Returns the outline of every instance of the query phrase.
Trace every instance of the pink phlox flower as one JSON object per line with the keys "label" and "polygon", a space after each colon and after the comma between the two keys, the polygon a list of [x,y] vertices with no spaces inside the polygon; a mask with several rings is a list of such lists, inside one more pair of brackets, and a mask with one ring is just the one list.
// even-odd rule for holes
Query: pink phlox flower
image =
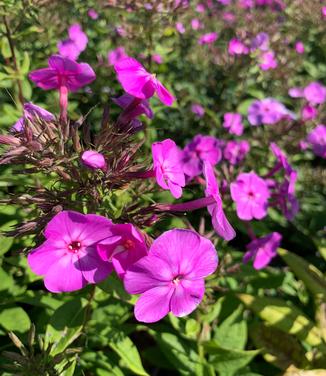
{"label": "pink phlox flower", "polygon": [[308,104],[304,106],[303,106],[301,110],[301,117],[303,121],[309,121],[315,119],[318,115],[318,110],[314,107]]}
{"label": "pink phlox flower", "polygon": [[85,51],[88,41],[87,35],[83,31],[79,23],[77,23],[72,25],[68,28],[68,32],[69,38],[65,40],[58,43],[58,47],[60,55],[69,59],[76,60],[82,51]]}
{"label": "pink phlox flower", "polygon": [[153,54],[151,57],[151,60],[155,62],[157,64],[161,64],[163,63],[163,59],[161,55],[157,54]]}
{"label": "pink phlox flower", "polygon": [[11,127],[10,131],[13,132],[20,132],[22,131],[24,127],[24,123],[25,119],[31,120],[32,122],[34,117],[38,117],[43,119],[46,121],[51,121],[55,120],[55,116],[41,107],[36,105],[31,102],[28,102],[24,104],[24,110],[23,117],[19,118],[17,122]]}
{"label": "pink phlox flower", "polygon": [[90,18],[94,20],[98,19],[99,16],[95,9],[91,8],[92,9],[89,9],[87,13]]}
{"label": "pink phlox flower", "polygon": [[107,57],[108,59],[109,64],[114,66],[118,61],[122,59],[127,57],[129,55],[127,55],[125,50],[124,47],[120,46],[115,49],[109,52]]}
{"label": "pink phlox flower", "polygon": [[201,174],[203,170],[203,162],[206,161],[210,162],[211,165],[215,166],[222,158],[222,154],[221,141],[211,136],[206,136],[198,134],[187,144],[183,150],[183,169],[185,174],[190,178],[192,178]]}
{"label": "pink phlox flower", "polygon": [[182,189],[185,185],[185,176],[183,171],[182,160],[182,153],[173,140],[167,139],[161,142],[157,142],[152,144],[152,149],[154,169],[157,183],[164,189],[169,189],[172,195],[176,198],[180,198],[182,195]]}
{"label": "pink phlox flower", "polygon": [[119,278],[123,279],[127,270],[141,258],[147,255],[148,252],[144,237],[132,224],[129,223],[125,224],[114,224],[111,228],[112,236],[97,244],[97,250],[101,259],[112,264]]}
{"label": "pink phlox flower", "polygon": [[251,44],[251,51],[255,51],[258,49],[261,51],[268,51],[269,49],[269,42],[270,44],[269,36],[268,34],[264,32],[260,32],[252,39]]}
{"label": "pink phlox flower", "polygon": [[78,290],[90,283],[92,284],[97,283],[105,279],[112,270],[112,265],[102,260],[99,256],[96,249],[97,244],[107,238],[111,236],[111,230],[112,222],[104,217],[92,214],[85,215],[72,211],[62,211],[54,217],[47,225],[44,233],[46,240],[43,244],[29,253],[28,258],[28,263],[34,273],[38,275],[44,276],[44,283],[46,288],[52,292],[66,292]]}
{"label": "pink phlox flower", "polygon": [[127,56],[126,58],[120,59],[114,66],[119,81],[126,92],[134,97],[142,99],[147,99],[151,97],[156,93],[161,102],[168,106],[172,105],[175,99],[173,96],[154,75],[146,71],[144,67],[135,59]]}
{"label": "pink phlox flower", "polygon": [[184,34],[186,30],[185,29],[184,25],[180,22],[177,22],[176,25],[176,29],[180,34]]}
{"label": "pink phlox flower", "polygon": [[233,228],[226,217],[223,210],[223,205],[219,190],[219,188],[214,172],[213,168],[209,162],[204,162],[204,175],[206,182],[205,197],[212,197],[215,199],[215,203],[208,206],[207,208],[212,218],[213,227],[219,236],[228,241],[234,238],[236,234]]}
{"label": "pink phlox flower", "polygon": [[266,51],[261,54],[259,58],[260,63],[259,66],[263,71],[274,69],[278,66],[278,63],[275,56],[275,52],[273,51]]}
{"label": "pink phlox flower", "polygon": [[258,270],[265,268],[277,254],[277,248],[279,247],[282,237],[277,231],[260,238],[252,240],[247,246],[247,250],[248,250],[245,254],[243,258],[243,262],[247,263],[248,261],[253,259],[253,267]]}
{"label": "pink phlox flower", "polygon": [[197,103],[193,103],[191,106],[191,112],[198,116],[200,118],[204,116],[205,112],[205,110],[203,106]]}
{"label": "pink phlox flower", "polygon": [[251,125],[256,126],[263,124],[268,125],[276,124],[283,119],[294,119],[296,118],[295,114],[287,109],[282,103],[277,100],[273,98],[267,98],[260,100],[256,100],[252,102],[248,109],[248,119]]}
{"label": "pink phlox flower", "polygon": [[298,87],[292,87],[294,88],[290,88],[288,92],[289,96],[293,98],[300,98],[304,96],[304,92],[302,88]]}
{"label": "pink phlox flower", "polygon": [[121,96],[117,98],[112,98],[113,102],[125,110],[129,107],[130,109],[127,114],[129,119],[131,120],[143,114],[147,116],[150,119],[152,119],[154,115],[152,109],[151,109],[148,101],[146,100],[142,100],[134,106],[131,109],[130,106],[134,101],[136,98],[126,93]]}
{"label": "pink phlox flower", "polygon": [[305,48],[303,43],[301,41],[297,41],[295,44],[295,49],[298,54],[303,54],[305,52]]}
{"label": "pink phlox flower", "polygon": [[164,233],[153,242],[148,255],[141,259],[127,270],[124,280],[124,285],[127,292],[133,294],[141,294],[134,308],[135,316],[138,321],[149,323],[158,321],[171,312],[178,317],[187,315],[194,311],[201,301],[205,292],[205,285],[204,278],[215,272],[218,264],[217,254],[212,242],[193,231],[181,229],[174,229]]}
{"label": "pink phlox flower", "polygon": [[191,20],[191,26],[193,30],[198,30],[202,28],[203,26],[201,22],[201,21],[196,18],[195,18]]}
{"label": "pink phlox flower", "polygon": [[259,220],[263,218],[267,215],[268,201],[270,194],[267,184],[263,179],[253,172],[248,173],[243,173],[239,174],[235,182],[232,182],[230,186],[231,196],[236,205],[236,209],[238,217],[243,220],[250,220],[255,219]]}
{"label": "pink phlox flower", "polygon": [[198,42],[198,44],[202,45],[206,44],[210,44],[214,43],[217,39],[218,37],[218,33],[216,32],[209,32],[211,33],[207,33],[199,37]]}
{"label": "pink phlox flower", "polygon": [[242,122],[242,118],[241,114],[237,113],[226,113],[225,112],[224,117],[223,127],[227,129],[231,135],[232,134],[239,136],[243,134],[243,132],[244,126]]}
{"label": "pink phlox flower", "polygon": [[45,90],[58,89],[62,86],[66,86],[69,91],[74,92],[95,80],[96,76],[92,68],[86,63],[77,63],[76,61],[57,55],[52,55],[48,61],[49,67],[36,70],[29,73],[29,78],[39,87]]}
{"label": "pink phlox flower", "polygon": [[87,150],[82,153],[81,158],[82,163],[86,166],[92,169],[96,170],[100,169],[101,170],[106,171],[107,167],[107,164],[104,155],[96,151],[92,150]]}
{"label": "pink phlox flower", "polygon": [[224,159],[228,161],[231,165],[236,165],[243,161],[247,154],[249,153],[250,149],[250,145],[248,141],[246,140],[242,140],[238,141],[236,140],[232,140],[227,142],[225,146],[223,151],[223,155]]}
{"label": "pink phlox flower", "polygon": [[313,105],[320,104],[324,103],[326,100],[326,87],[320,83],[318,82],[312,82],[306,86],[303,90],[303,93],[305,98],[309,103]]}
{"label": "pink phlox flower", "polygon": [[228,46],[228,51],[231,56],[237,55],[248,54],[249,52],[249,50],[247,46],[240,40],[236,38],[232,38],[229,43]]}
{"label": "pink phlox flower", "polygon": [[198,13],[204,13],[206,9],[204,4],[202,3],[200,3],[196,5],[196,8],[195,8]]}
{"label": "pink phlox flower", "polygon": [[312,146],[313,150],[314,153],[322,158],[326,159],[326,126],[322,124],[319,124],[308,134],[307,138],[307,142]]}

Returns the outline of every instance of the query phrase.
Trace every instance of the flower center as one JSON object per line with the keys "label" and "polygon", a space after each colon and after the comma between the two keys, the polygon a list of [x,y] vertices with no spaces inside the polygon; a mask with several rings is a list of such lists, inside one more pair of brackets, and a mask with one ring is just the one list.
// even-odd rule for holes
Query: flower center
{"label": "flower center", "polygon": [[255,196],[254,192],[250,191],[248,193],[249,198],[251,198],[251,199],[255,197]]}
{"label": "flower center", "polygon": [[68,250],[73,253],[77,253],[80,249],[81,247],[81,243],[78,241],[74,241],[68,245]]}
{"label": "flower center", "polygon": [[129,239],[127,239],[123,244],[124,248],[127,250],[135,248],[135,245],[134,241],[133,241]]}
{"label": "flower center", "polygon": [[182,275],[177,275],[177,276],[173,278],[172,283],[176,286],[178,286],[183,277]]}

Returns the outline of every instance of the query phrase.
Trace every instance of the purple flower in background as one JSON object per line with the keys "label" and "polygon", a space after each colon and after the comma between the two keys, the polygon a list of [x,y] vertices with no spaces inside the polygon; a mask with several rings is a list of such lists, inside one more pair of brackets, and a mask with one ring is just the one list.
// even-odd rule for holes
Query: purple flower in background
{"label": "purple flower in background", "polygon": [[252,39],[251,44],[251,50],[254,51],[258,49],[261,51],[268,51],[269,47],[269,36],[268,34],[264,32],[261,32],[258,34]]}
{"label": "purple flower in background", "polygon": [[94,20],[98,19],[99,15],[98,14],[95,10],[96,9],[90,8],[92,9],[89,9],[87,13],[90,18]]}
{"label": "purple flower in background", "polygon": [[304,96],[304,93],[302,88],[296,87],[292,87],[294,88],[290,88],[288,92],[289,96],[293,98],[299,98]]}
{"label": "purple flower in background", "polygon": [[106,218],[101,216],[90,214],[85,215],[72,211],[62,211],[53,218],[47,225],[44,233],[46,240],[43,244],[29,253],[28,258],[28,263],[34,273],[38,275],[44,276],[44,283],[46,288],[52,292],[66,292],[78,290],[84,287],[89,283],[97,283],[105,279],[112,270],[111,264],[103,261],[98,255],[96,248],[97,244],[107,238],[111,236],[111,230],[112,222]]}
{"label": "purple flower in background", "polygon": [[259,66],[263,71],[274,69],[278,66],[277,60],[276,60],[274,51],[266,51],[261,54],[259,58],[260,63]]}
{"label": "purple flower in background", "polygon": [[203,170],[203,162],[208,161],[213,167],[221,160],[222,156],[221,145],[219,140],[214,137],[210,136],[204,136],[199,134],[195,136],[191,142],[187,144],[183,151],[183,171],[190,179],[201,174]]}
{"label": "purple flower in background", "polygon": [[250,260],[253,260],[253,267],[258,270],[265,268],[277,254],[277,248],[279,247],[282,237],[278,232],[274,232],[261,238],[255,239],[250,242],[247,246],[247,250],[248,250],[245,254],[243,258],[243,262],[246,263]]}
{"label": "purple flower in background", "polygon": [[192,114],[193,112],[196,116],[200,118],[204,116],[205,112],[205,111],[204,107],[197,103],[193,103],[195,104],[192,104],[191,108]]}
{"label": "purple flower in background", "polygon": [[96,151],[92,150],[88,150],[88,151],[83,152],[81,156],[81,160],[84,165],[92,169],[96,170],[100,169],[101,170],[106,171],[107,167],[107,164],[104,155]]}
{"label": "purple flower in background", "polygon": [[249,53],[249,49],[248,48],[243,42],[236,38],[232,38],[229,43],[228,46],[228,51],[231,56],[238,55],[247,54]]}
{"label": "purple flower in background", "polygon": [[64,86],[70,91],[76,91],[95,80],[96,76],[92,68],[87,63],[77,63],[76,61],[57,55],[52,55],[48,61],[49,67],[36,70],[29,73],[29,78],[39,87],[45,90],[58,89]]}
{"label": "purple flower in background", "polygon": [[124,279],[124,285],[127,292],[131,294],[142,294],[135,306],[135,316],[138,321],[149,323],[158,321],[171,312],[178,318],[189,314],[200,304],[205,292],[204,278],[215,272],[218,264],[218,259],[216,251],[211,241],[190,230],[174,229],[164,233],[153,242],[148,254],[127,270]]}
{"label": "purple flower in background", "polygon": [[23,130],[24,126],[24,119],[27,119],[31,121],[34,119],[32,118],[38,117],[46,121],[51,121],[55,120],[55,116],[51,113],[40,107],[36,105],[31,102],[28,102],[24,104],[24,110],[23,117],[19,118],[17,122],[12,126],[11,131],[21,132]]}
{"label": "purple flower in background", "polygon": [[119,278],[123,279],[126,272],[133,264],[143,257],[147,255],[147,247],[143,236],[132,224],[129,223],[125,224],[114,224],[111,228],[112,236],[98,243],[97,248],[98,253],[101,259],[112,264]]}
{"label": "purple flower in background", "polygon": [[305,52],[305,48],[303,43],[301,41],[297,41],[295,44],[295,49],[298,54],[303,54]]}
{"label": "purple flower in background", "polygon": [[118,36],[122,37],[122,38],[127,36],[128,33],[127,32],[123,26],[119,25],[118,24],[115,28],[115,30]]}
{"label": "purple flower in background", "polygon": [[227,129],[231,135],[232,134],[239,136],[243,134],[243,130],[244,126],[242,122],[242,116],[238,113],[226,113],[225,112],[224,117],[223,127]]}
{"label": "purple flower in background", "polygon": [[232,200],[236,203],[236,209],[238,217],[243,220],[250,220],[255,219],[259,220],[263,218],[267,215],[268,204],[268,200],[270,196],[270,193],[266,182],[256,174],[253,172],[248,173],[243,173],[239,174],[236,181],[231,183],[230,187]]}
{"label": "purple flower in background", "polygon": [[233,23],[236,19],[236,17],[234,13],[232,12],[223,12],[222,15],[223,20],[229,23]]}
{"label": "purple flower in background", "polygon": [[207,206],[207,208],[212,218],[213,227],[219,236],[228,241],[234,238],[236,234],[234,230],[229,222],[226,217],[223,210],[223,205],[219,190],[218,183],[217,183],[213,168],[209,162],[204,162],[204,170],[203,170],[206,182],[205,197],[212,197],[215,199],[215,203]]}
{"label": "purple flower in background", "polygon": [[79,24],[73,24],[68,28],[68,32],[69,38],[65,40],[58,43],[58,49],[61,56],[74,60],[76,60],[82,51],[85,51],[88,41],[87,35],[83,31]]}
{"label": "purple flower in background", "polygon": [[176,198],[180,198],[182,195],[182,189],[185,185],[185,176],[183,171],[182,160],[182,154],[180,150],[175,143],[175,142],[170,139],[167,139],[161,142],[157,142],[152,144],[152,149],[154,168],[157,183],[164,189],[169,189],[172,195]]}
{"label": "purple flower in background", "polygon": [[201,3],[199,3],[196,7],[196,11],[199,13],[204,13],[205,11],[205,5]]}
{"label": "purple flower in background", "polygon": [[171,106],[175,99],[172,95],[154,75],[146,71],[144,67],[135,59],[130,57],[128,57],[119,60],[114,66],[119,81],[126,92],[134,97],[142,99],[147,99],[151,97],[156,93],[161,102],[167,106]]}
{"label": "purple flower in background", "polygon": [[215,32],[211,32],[203,35],[199,37],[198,42],[201,45],[207,44],[211,44],[215,42],[217,40],[218,36],[219,35]]}
{"label": "purple flower in background", "polygon": [[318,110],[314,107],[308,104],[304,106],[303,106],[301,110],[301,117],[303,121],[307,121],[315,119],[318,115]]}
{"label": "purple flower in background", "polygon": [[303,92],[304,96],[309,103],[314,105],[317,104],[321,104],[325,102],[326,100],[326,87],[324,86],[318,82],[312,82],[306,86],[303,90]]}
{"label": "purple flower in background", "polygon": [[326,126],[321,124],[316,127],[308,134],[307,138],[307,142],[312,146],[313,150],[313,151],[316,155],[326,159]]}
{"label": "purple flower in background", "polygon": [[254,0],[239,0],[238,3],[239,3],[239,7],[246,9],[250,9],[255,7],[255,5]]}
{"label": "purple flower in background", "polygon": [[326,6],[324,6],[321,8],[321,12],[324,19],[326,19]]}
{"label": "purple flower in background", "polygon": [[273,153],[277,160],[277,164],[274,168],[275,171],[277,171],[281,168],[283,168],[287,174],[290,174],[293,170],[289,162],[287,157],[283,151],[274,143],[272,143],[271,142],[270,147]]}
{"label": "purple flower in background", "polygon": [[184,34],[186,30],[185,29],[184,25],[180,22],[177,22],[176,25],[176,29],[180,34]]}
{"label": "purple flower in background", "polygon": [[124,48],[120,46],[113,50],[109,52],[107,57],[108,59],[109,64],[114,66],[118,61],[126,57],[127,57],[127,55]]}
{"label": "purple flower in background", "polygon": [[280,102],[273,98],[265,98],[267,99],[257,100],[253,101],[248,110],[248,119],[251,125],[256,126],[263,124],[269,125],[278,123],[281,119],[287,118],[294,119],[295,115],[290,111]]}
{"label": "purple flower in background", "polygon": [[237,141],[235,140],[231,140],[226,143],[223,153],[223,156],[225,160],[229,161],[230,164],[235,165],[239,164],[245,158],[248,153],[250,149],[250,145],[248,141],[244,140]]}

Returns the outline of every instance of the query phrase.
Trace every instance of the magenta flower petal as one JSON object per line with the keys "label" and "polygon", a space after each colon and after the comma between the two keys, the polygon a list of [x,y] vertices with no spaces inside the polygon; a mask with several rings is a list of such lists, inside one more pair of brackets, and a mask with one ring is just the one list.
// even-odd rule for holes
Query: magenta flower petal
{"label": "magenta flower petal", "polygon": [[170,303],[171,297],[174,291],[173,289],[167,285],[153,288],[143,293],[136,303],[134,310],[135,316],[138,321],[143,322],[150,323],[155,322],[160,320],[167,315],[170,309]]}
{"label": "magenta flower petal", "polygon": [[212,223],[215,231],[223,238],[228,241],[234,238],[236,234],[230,223],[228,221],[224,213],[222,200],[220,195],[219,190],[218,184],[216,180],[213,168],[209,162],[204,162],[204,173],[206,184],[205,196],[208,197],[212,196],[215,200],[216,203],[208,206],[208,210],[212,217]]}
{"label": "magenta flower petal", "polygon": [[158,97],[161,101],[164,104],[168,106],[172,106],[172,105],[175,100],[174,96],[157,80],[156,81],[156,92]]}
{"label": "magenta flower petal", "polygon": [[56,263],[52,264],[50,269],[46,273],[44,280],[45,287],[50,291],[56,293],[74,291],[81,289],[86,286],[87,282],[83,275],[79,270],[75,268],[75,260],[68,255],[59,258]]}
{"label": "magenta flower petal", "polygon": [[197,308],[203,298],[205,291],[205,284],[203,279],[198,280],[182,280],[177,286],[171,299],[170,305],[170,309],[173,314],[178,317],[182,317],[189,314]]}
{"label": "magenta flower petal", "polygon": [[35,71],[29,73],[29,78],[36,83],[37,86],[45,90],[55,89],[58,88],[58,80],[57,76],[55,72],[52,68],[42,68]]}
{"label": "magenta flower petal", "polygon": [[113,270],[112,264],[107,262],[105,264],[96,254],[88,253],[83,257],[79,258],[79,259],[75,265],[76,269],[81,271],[86,281],[90,283],[98,283],[105,279]]}

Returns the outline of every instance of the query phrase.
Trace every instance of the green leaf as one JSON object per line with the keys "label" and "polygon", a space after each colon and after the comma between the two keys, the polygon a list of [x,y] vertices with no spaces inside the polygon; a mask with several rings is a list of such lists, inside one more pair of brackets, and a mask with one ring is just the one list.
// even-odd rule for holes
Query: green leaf
{"label": "green leaf", "polygon": [[144,376],[148,376],[148,373],[144,370],[139,353],[136,347],[129,337],[125,333],[121,331],[115,330],[111,330],[107,335],[108,340],[108,344],[121,358],[124,362],[126,367],[127,367],[133,372],[138,375]]}
{"label": "green leaf", "polygon": [[8,290],[14,283],[13,278],[1,268],[0,269],[0,282],[1,280],[0,287],[0,291]]}
{"label": "green leaf", "polygon": [[279,248],[278,253],[291,269],[296,276],[302,281],[310,292],[315,295],[322,295],[326,299],[326,282],[322,272],[318,270],[315,266],[306,262],[303,258],[284,249]]}
{"label": "green leaf", "polygon": [[210,354],[209,363],[213,365],[216,370],[218,371],[220,376],[231,376],[235,375],[237,371],[249,364],[254,357],[261,351],[257,350],[246,351],[238,350],[234,350],[221,347],[215,340],[214,340],[203,343],[203,345],[208,354]]}
{"label": "green leaf", "polygon": [[304,368],[308,362],[305,355],[305,351],[298,340],[293,336],[283,332],[275,328],[269,327],[260,323],[254,323],[250,328],[250,335],[256,347],[261,348],[263,352],[263,355],[266,361],[283,370],[285,370],[292,365],[293,365],[299,368]]}
{"label": "green leaf", "polygon": [[11,308],[7,308],[1,311],[0,316],[0,324],[5,330],[23,333],[29,330],[31,323],[29,317],[25,311],[20,307],[15,307]]}
{"label": "green leaf", "polygon": [[273,326],[287,333],[295,335],[301,340],[306,342],[312,346],[319,346],[322,342],[321,334],[319,330],[297,307],[282,300],[275,298],[257,297],[247,294],[237,294],[238,299],[242,302],[250,309],[258,315],[261,319],[265,321],[271,326]]}
{"label": "green leaf", "polygon": [[51,355],[56,355],[64,351],[81,333],[83,326],[85,311],[86,301],[79,299],[75,299],[62,305],[54,312],[46,329],[45,338],[45,344],[46,348],[52,342],[54,345],[51,350]]}
{"label": "green leaf", "polygon": [[192,344],[179,338],[174,334],[165,332],[161,333],[156,332],[152,332],[152,334],[156,340],[160,348],[171,364],[183,375],[194,375],[194,371],[199,365],[199,357],[192,345]]}
{"label": "green leaf", "polygon": [[242,316],[242,307],[240,306],[236,310],[215,329],[214,339],[221,347],[239,350],[244,350],[247,340],[247,325],[245,321]]}
{"label": "green leaf", "polygon": [[29,72],[30,68],[30,60],[29,55],[26,51],[24,53],[24,57],[21,65],[20,70],[23,75],[25,75]]}
{"label": "green leaf", "polygon": [[5,37],[4,36],[1,40],[1,52],[2,56],[6,59],[11,57],[12,55],[9,43],[7,38]]}

